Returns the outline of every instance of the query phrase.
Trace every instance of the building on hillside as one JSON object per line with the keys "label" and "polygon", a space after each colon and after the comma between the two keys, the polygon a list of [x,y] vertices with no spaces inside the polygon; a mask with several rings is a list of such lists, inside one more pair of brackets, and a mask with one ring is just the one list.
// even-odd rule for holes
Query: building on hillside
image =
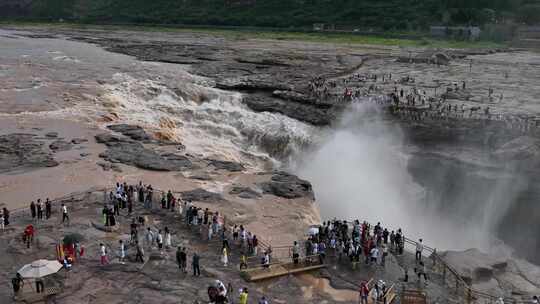
{"label": "building on hillside", "polygon": [[520,26],[516,31],[515,39],[513,43],[514,46],[520,47],[540,49],[540,26]]}
{"label": "building on hillside", "polygon": [[336,28],[335,24],[316,23],[315,23],[313,25],[313,31],[334,31]]}
{"label": "building on hillside", "polygon": [[475,26],[431,26],[430,29],[431,36],[435,38],[449,38],[458,39],[469,40],[473,41],[479,39],[481,32],[480,28]]}

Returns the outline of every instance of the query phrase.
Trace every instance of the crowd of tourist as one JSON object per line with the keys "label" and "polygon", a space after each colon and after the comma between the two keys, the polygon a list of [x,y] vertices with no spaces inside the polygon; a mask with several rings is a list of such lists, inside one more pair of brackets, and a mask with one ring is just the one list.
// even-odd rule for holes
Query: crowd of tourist
{"label": "crowd of tourist", "polygon": [[[116,217],[125,216],[131,219],[129,244],[119,241],[117,250],[109,250],[107,245],[103,243],[99,244],[100,265],[106,265],[110,263],[109,255],[117,255],[119,263],[125,263],[129,245],[134,246],[135,263],[143,263],[148,259],[144,253],[158,250],[160,254],[175,248],[170,228],[166,226],[161,229],[147,224],[144,217],[135,215],[135,209],[134,202],[137,201],[145,209],[153,209],[158,208],[169,211],[173,214],[179,216],[184,224],[197,232],[203,241],[219,241],[221,250],[220,261],[224,267],[230,267],[229,256],[232,251],[236,251],[240,257],[240,268],[247,267],[248,258],[257,256],[260,246],[256,235],[247,230],[243,225],[235,225],[228,229],[223,216],[218,212],[196,206],[193,202],[176,197],[171,191],[163,192],[157,191],[150,185],[144,185],[141,181],[137,186],[117,183],[114,191],[110,191],[106,198],[103,208],[103,223],[105,227],[115,226],[117,222]],[[217,281],[216,285],[208,287],[209,296],[216,303],[235,303],[231,283],[226,289],[221,281]],[[188,247],[180,245],[176,247],[175,257],[180,273],[188,274],[188,261],[190,253]],[[190,266],[194,277],[201,276],[201,256],[196,250],[191,253]],[[248,288],[242,288],[238,295],[238,303],[248,304]],[[271,248],[266,248],[262,257],[262,264],[269,266],[270,260]],[[258,303],[267,304],[268,300],[264,296]]]}
{"label": "crowd of tourist", "polygon": [[[260,240],[242,225],[231,225],[228,230],[224,219],[221,215],[206,208],[197,207],[193,202],[176,197],[170,190],[165,193],[154,190],[151,185],[144,185],[141,181],[138,185],[116,184],[115,190],[106,194],[102,213],[104,228],[118,225],[117,217],[123,216],[130,219],[130,241],[119,240],[116,250],[103,242],[99,243],[99,262],[103,267],[111,262],[110,256],[116,257],[121,264],[126,264],[129,248],[133,248],[135,263],[143,263],[148,259],[144,253],[157,250],[161,254],[176,248],[175,256],[180,273],[188,274],[189,247],[173,244],[172,233],[168,226],[157,228],[147,224],[144,217],[136,215],[134,202],[138,200],[140,207],[148,209],[161,208],[179,216],[184,224],[197,232],[203,241],[218,241],[221,249],[220,261],[225,268],[230,266],[229,255],[235,251],[239,258],[239,270],[248,268],[248,260],[260,257],[260,264],[256,262],[250,266],[270,268],[272,258],[272,247],[265,245],[260,251]],[[333,219],[312,227],[309,231],[307,239],[300,241],[295,241],[290,249],[290,254],[293,264],[308,263],[349,263],[354,271],[361,263],[368,267],[385,267],[389,253],[398,256],[403,254],[406,240],[402,229],[392,230],[382,226],[380,222],[375,225],[357,220],[351,221]],[[238,291],[238,297],[233,296],[234,290],[230,282],[227,287],[217,279],[214,285],[208,287],[208,294],[213,303],[233,303],[248,304],[248,288],[243,288]],[[384,301],[388,290],[384,280],[377,280],[371,284],[363,280],[358,287],[360,303],[367,303],[370,295],[374,301]],[[39,198],[36,203],[31,202],[29,208],[32,222],[46,221],[52,217],[52,202],[48,199],[43,203]],[[415,265],[414,269],[418,282],[428,283],[428,275],[423,259],[424,247],[422,238],[415,242]],[[201,276],[201,257],[195,249],[191,254],[190,266],[194,277]],[[29,248],[35,232],[33,226],[29,225],[25,230],[23,238]],[[9,213],[5,207],[0,215],[0,224],[2,229],[9,224]],[[68,207],[62,203],[60,209],[62,216],[62,223],[69,223]],[[78,242],[75,247],[75,253],[80,259],[83,249]],[[267,304],[268,300],[263,296],[258,303]],[[161,193],[161,198],[154,202],[156,192]],[[405,268],[404,281],[408,282],[408,272]]]}
{"label": "crowd of tourist", "polygon": [[[462,103],[458,105],[449,103],[451,99],[463,99],[468,100],[470,96],[466,81],[453,82],[443,86],[443,90],[437,94],[437,89],[440,85],[433,87],[433,93],[418,89],[415,77],[405,76],[397,79],[390,74],[379,75],[370,73],[366,74],[356,73],[348,76],[327,79],[321,75],[310,81],[306,89],[308,95],[319,100],[339,103],[344,102],[374,102],[385,105],[395,115],[403,119],[414,120],[447,120],[452,118],[457,119],[480,119],[495,120],[503,122],[505,127],[525,133],[536,129],[540,124],[535,118],[510,114],[494,113],[490,105],[480,106],[473,106]],[[503,93],[496,95],[493,88],[487,88],[487,96],[490,104],[503,101]],[[368,96],[382,96],[386,98],[364,98]],[[390,91],[384,89],[390,87],[394,89]]]}

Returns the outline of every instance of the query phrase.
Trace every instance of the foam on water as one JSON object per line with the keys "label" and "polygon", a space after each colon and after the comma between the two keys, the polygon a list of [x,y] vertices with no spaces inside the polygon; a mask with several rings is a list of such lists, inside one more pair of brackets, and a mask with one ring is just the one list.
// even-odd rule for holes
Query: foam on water
{"label": "foam on water", "polygon": [[102,98],[105,105],[111,107],[111,111],[117,113],[123,122],[142,125],[169,134],[171,138],[185,144],[188,153],[240,162],[247,162],[255,166],[261,165],[261,160],[280,164],[273,158],[272,152],[264,149],[266,141],[274,142],[279,140],[286,142],[284,151],[280,151],[282,156],[290,154],[301,146],[306,144],[317,129],[280,114],[266,113],[256,113],[246,108],[242,103],[240,94],[227,92],[202,86],[189,82],[179,84],[179,88],[171,89],[158,81],[147,79],[138,79],[126,74],[119,73],[114,76],[115,84],[105,85],[106,94]]}

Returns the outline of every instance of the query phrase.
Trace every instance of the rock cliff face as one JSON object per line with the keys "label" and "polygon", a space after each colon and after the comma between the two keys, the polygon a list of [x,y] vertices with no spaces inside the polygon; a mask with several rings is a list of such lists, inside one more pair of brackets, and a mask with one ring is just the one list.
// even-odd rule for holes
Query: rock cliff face
{"label": "rock cliff face", "polygon": [[537,237],[540,228],[536,203],[540,198],[540,192],[534,185],[540,181],[539,136],[534,132],[526,134],[503,126],[501,122],[478,121],[474,123],[458,121],[454,125],[443,122],[436,124],[418,126],[413,123],[407,126],[410,142],[421,149],[412,153],[408,168],[415,180],[427,190],[429,203],[439,209],[441,214],[450,217],[454,217],[456,221],[478,222],[487,221],[497,237],[503,240],[516,250],[517,255],[538,263],[540,258],[536,252],[540,246],[540,242]]}
{"label": "rock cliff face", "polygon": [[463,278],[467,282],[472,283],[473,287],[478,290],[501,296],[520,295],[528,295],[540,293],[540,274],[538,267],[531,265],[524,261],[520,260],[502,258],[498,258],[481,252],[475,249],[471,249],[463,252],[450,251],[443,253],[442,256]]}

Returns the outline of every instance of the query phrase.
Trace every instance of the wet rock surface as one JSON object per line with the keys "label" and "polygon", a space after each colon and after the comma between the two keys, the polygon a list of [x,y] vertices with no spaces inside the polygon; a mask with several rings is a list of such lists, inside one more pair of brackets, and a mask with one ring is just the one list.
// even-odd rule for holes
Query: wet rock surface
{"label": "wet rock surface", "polygon": [[152,140],[152,136],[147,133],[142,127],[136,125],[122,124],[119,124],[115,125],[110,125],[106,127],[111,130],[122,134],[136,141],[148,142],[148,141]]}
{"label": "wet rock surface", "polygon": [[49,145],[49,148],[54,151],[67,151],[71,149],[72,147],[72,143],[62,140],[56,140]]}
{"label": "wet rock surface", "polygon": [[235,162],[230,161],[226,161],[211,159],[206,160],[209,162],[209,166],[213,166],[216,169],[220,170],[224,170],[232,172],[239,172],[244,170],[245,168],[242,164]]}
{"label": "wet rock surface", "polygon": [[181,171],[192,167],[192,162],[185,156],[169,153],[165,153],[161,154],[150,148],[147,148],[142,144],[138,142],[110,134],[99,134],[95,136],[97,143],[102,143],[107,146],[107,150],[98,156],[112,163],[122,163],[144,169],[159,171]]}
{"label": "wet rock surface", "polygon": [[277,196],[290,199],[294,198],[307,197],[314,197],[312,186],[310,182],[303,180],[294,175],[284,172],[280,171],[273,174],[269,182],[264,182],[259,185],[263,190],[263,193],[267,194],[271,194]]}
{"label": "wet rock surface", "polygon": [[57,166],[58,164],[50,154],[44,150],[44,143],[37,140],[35,135],[31,134],[13,133],[12,134],[0,135],[0,172],[8,172],[14,170]]}
{"label": "wet rock surface", "polygon": [[198,188],[193,190],[181,192],[182,199],[185,201],[200,202],[210,202],[208,203],[223,201],[224,199],[222,195],[218,193],[212,192],[206,190],[201,188]]}
{"label": "wet rock surface", "polygon": [[258,192],[249,187],[238,186],[234,186],[229,192],[229,194],[234,195],[236,195],[241,198],[248,199],[256,199],[261,197],[262,195]]}

